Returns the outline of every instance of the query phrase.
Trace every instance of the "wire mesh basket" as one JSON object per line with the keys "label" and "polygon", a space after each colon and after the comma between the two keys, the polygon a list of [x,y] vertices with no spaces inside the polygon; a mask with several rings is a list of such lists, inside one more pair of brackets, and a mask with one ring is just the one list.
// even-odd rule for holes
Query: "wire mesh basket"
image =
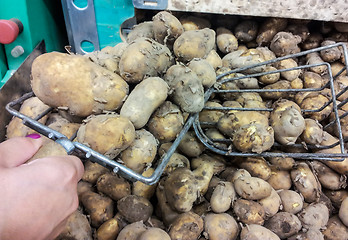
{"label": "wire mesh basket", "polygon": [[[330,99],[323,105],[319,108],[315,109],[301,109],[303,115],[312,112],[319,112],[328,106],[332,104],[334,117],[332,120],[323,125],[323,130],[327,130],[331,127],[338,129],[338,142],[327,146],[311,145],[301,143],[297,143],[291,146],[292,148],[305,149],[307,152],[291,152],[271,151],[275,149],[280,149],[284,146],[275,142],[271,150],[261,153],[241,152],[234,148],[231,139],[213,139],[208,137],[206,133],[207,128],[201,126],[214,125],[218,123],[206,122],[200,122],[198,113],[194,117],[193,127],[197,136],[204,145],[210,150],[219,154],[227,156],[244,157],[290,157],[300,159],[312,159],[332,161],[343,161],[348,155],[345,150],[344,144],[348,139],[343,137],[341,122],[336,120],[346,118],[348,112],[339,115],[339,111],[347,103],[348,99],[338,102],[337,98],[341,96],[348,90],[347,86],[339,92],[335,91],[334,82],[336,78],[342,74],[347,68],[347,46],[343,43],[338,43],[325,46],[278,58],[250,66],[236,69],[229,71],[217,76],[217,84],[205,92],[205,102],[207,102],[213,94],[230,93],[240,93],[247,92],[260,93],[283,92],[295,94],[301,92],[320,92],[326,89],[330,89]],[[259,77],[268,74],[278,73],[295,70],[305,70],[320,66],[326,66],[327,70],[328,80],[326,84],[320,88],[288,89],[243,89],[221,90],[221,84],[242,79],[254,77]],[[301,58],[311,53],[324,51],[337,47],[342,50],[345,66],[333,77],[330,63],[325,62],[314,64],[304,64],[296,67],[246,75],[242,76],[238,75],[227,79],[226,76],[236,73],[240,73],[252,68],[270,64],[274,64],[280,61],[291,58]],[[217,107],[209,107],[205,106],[204,109],[209,110],[223,111],[225,112],[233,110],[238,111],[263,111],[272,112],[273,108],[251,108]],[[317,151],[336,147],[338,144],[341,152],[331,153],[318,153]]]}
{"label": "wire mesh basket", "polygon": [[[333,111],[335,118],[324,126],[324,130],[334,124],[339,130],[339,134],[337,143],[327,146],[316,146],[306,145],[310,152],[303,153],[281,152],[274,152],[270,151],[259,153],[243,152],[239,152],[234,149],[230,139],[210,139],[205,133],[205,129],[201,124],[213,124],[199,122],[199,113],[191,114],[186,121],[183,128],[167,152],[157,162],[157,166],[153,174],[149,177],[145,177],[113,159],[110,159],[81,143],[74,141],[74,137],[70,140],[64,135],[40,123],[38,120],[53,110],[51,109],[45,111],[33,119],[19,112],[14,108],[29,98],[34,96],[33,92],[25,94],[20,98],[11,102],[6,105],[6,109],[10,114],[23,120],[23,124],[45,136],[61,144],[69,154],[75,153],[80,156],[105,167],[111,168],[114,172],[132,181],[139,181],[151,185],[156,183],[160,178],[172,155],[175,151],[183,137],[192,127],[200,141],[210,150],[219,154],[226,156],[253,157],[290,157],[300,159],[315,159],[333,161],[343,161],[348,155],[345,150],[344,144],[348,139],[344,139],[341,129],[341,123],[336,119],[341,119],[348,115],[348,111],[339,116],[338,110],[348,101],[348,98],[338,104],[337,98],[347,91],[348,87],[345,87],[340,93],[335,94],[334,84],[335,78],[342,73],[347,67],[347,47],[343,42],[332,45],[318,48],[278,58],[258,64],[232,70],[217,76],[217,84],[213,87],[209,88],[205,93],[205,102],[207,102],[212,95],[217,93],[231,93],[254,92],[258,93],[265,92],[287,92],[291,93],[304,92],[318,92],[326,88],[331,89],[331,99],[325,105],[318,109],[314,110],[301,109],[304,113],[310,111],[320,111],[331,103],[333,106]],[[246,89],[224,90],[218,89],[221,84],[230,81],[234,81],[245,78],[258,77],[263,75],[281,72],[314,67],[324,65],[328,68],[329,82],[321,88],[293,89]],[[275,63],[285,59],[301,57],[313,52],[317,52],[335,47],[340,47],[343,53],[345,66],[336,76],[332,76],[332,72],[330,64],[325,62],[317,64],[299,66],[294,68],[283,69],[274,71],[252,74],[230,78],[223,78],[228,75],[245,71],[245,70],[264,65]],[[271,112],[273,108],[218,108],[205,106],[204,109],[226,111],[232,110],[245,111],[266,111]],[[340,146],[340,152],[336,153],[315,153],[310,151],[315,149],[316,150],[332,148],[338,145]],[[221,148],[221,141],[230,146]],[[295,144],[294,147],[303,147],[303,144]],[[280,147],[280,144],[275,143],[274,147]]]}

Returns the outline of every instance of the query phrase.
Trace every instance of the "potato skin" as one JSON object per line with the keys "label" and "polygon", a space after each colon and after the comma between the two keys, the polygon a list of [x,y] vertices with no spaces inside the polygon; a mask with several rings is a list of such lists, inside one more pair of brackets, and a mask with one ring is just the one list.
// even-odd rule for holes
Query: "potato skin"
{"label": "potato skin", "polygon": [[192,212],[188,212],[184,213],[181,213],[174,221],[171,225],[169,232],[170,238],[173,240],[186,240],[197,239],[200,235],[203,230],[203,219],[198,215]]}
{"label": "potato skin", "polygon": [[213,30],[207,28],[199,30],[192,30],[183,32],[176,40],[173,45],[173,49],[175,56],[179,58],[180,61],[186,62],[190,61],[194,58],[203,58],[214,48],[215,44],[215,38],[216,34]]}
{"label": "potato skin", "polygon": [[265,219],[267,219],[275,215],[281,207],[282,202],[280,197],[277,192],[273,189],[272,190],[271,195],[267,197],[262,199],[258,200],[258,203],[264,208],[265,214]]}
{"label": "potato skin", "polygon": [[252,200],[257,200],[270,196],[272,189],[272,187],[265,181],[260,178],[252,177],[240,177],[234,181],[234,187],[238,195],[245,199]]}
{"label": "potato skin", "polygon": [[332,240],[336,240],[347,239],[348,233],[348,229],[342,222],[337,215],[333,215],[335,216],[330,217],[326,226],[326,229],[322,231],[323,234],[325,239]]}
{"label": "potato skin", "polygon": [[118,109],[122,104],[129,91],[128,84],[118,75],[93,63],[83,56],[75,55],[71,55],[55,52],[50,52],[39,56],[33,63],[32,68],[32,78],[31,82],[32,88],[36,96],[43,102],[49,106],[67,108],[70,114],[85,117],[94,114],[101,113],[103,110],[110,111]]}
{"label": "potato skin", "polygon": [[[86,216],[79,211],[77,210],[69,216],[67,220],[67,222],[64,228],[57,238],[54,239],[58,240],[70,239],[75,240],[92,240],[92,230],[88,220]],[[104,240],[106,239],[102,239],[100,240]]]}
{"label": "potato skin", "polygon": [[140,38],[129,44],[122,54],[119,64],[120,74],[125,81],[129,83],[139,83],[147,77],[154,77],[161,76],[171,66],[173,62],[173,58],[171,52],[168,47],[161,44],[152,39],[146,38]]}
{"label": "potato skin", "polygon": [[[149,219],[153,212],[153,207],[149,200],[143,197],[141,197],[134,195],[129,195],[117,201],[117,208],[120,213],[128,222],[132,223],[140,221],[146,222]],[[129,210],[132,209],[132,211]]]}
{"label": "potato skin", "polygon": [[94,227],[98,227],[106,221],[112,218],[114,213],[114,204],[111,198],[102,196],[97,193],[91,192],[92,191],[87,191],[83,193],[82,194],[80,199],[87,212],[90,216],[91,222],[91,226]]}
{"label": "potato skin", "polygon": [[163,230],[159,228],[155,227],[151,227],[148,229],[140,235],[137,239],[138,240],[171,240],[170,236]]}
{"label": "potato skin", "polygon": [[169,101],[165,101],[161,106],[159,106],[152,116],[151,116],[147,125],[150,132],[162,143],[173,141],[182,129],[184,124],[184,120],[182,112],[178,106]]}
{"label": "potato skin", "polygon": [[121,177],[115,174],[109,173],[105,173],[98,178],[96,185],[99,192],[104,194],[108,196],[115,201],[117,201],[122,198],[131,194],[131,190],[129,182],[124,179]]}
{"label": "potato skin", "polygon": [[339,216],[340,219],[345,226],[348,227],[348,197],[346,197],[343,201],[340,207],[338,216]]}
{"label": "potato skin", "polygon": [[144,225],[142,221],[138,221],[125,226],[120,232],[118,236],[117,235],[117,240],[137,240],[137,239],[141,234],[147,230],[146,226]]}
{"label": "potato skin", "polygon": [[311,229],[309,228],[318,229],[323,229],[326,225],[328,221],[329,217],[329,211],[327,207],[322,203],[312,203],[305,208],[297,215],[300,220],[302,223],[302,227],[306,229]]}
{"label": "potato skin", "polygon": [[302,226],[300,221],[296,215],[286,212],[279,212],[276,214],[271,218],[266,221],[264,226],[268,229],[277,234],[281,239],[285,239],[299,232],[300,231]]}
{"label": "potato skin", "polygon": [[[120,111],[120,115],[129,119],[133,124],[136,129],[144,127],[147,123],[152,113],[167,99],[168,93],[169,88],[166,82],[162,79],[158,77],[150,77],[145,79],[140,83],[135,86],[124,103]],[[141,99],[141,101],[138,100]]]}
{"label": "potato skin", "polygon": [[240,235],[240,239],[243,240],[260,240],[258,239],[267,240],[280,240],[280,238],[274,233],[270,230],[260,225],[256,224],[251,224],[246,227],[242,228],[241,234]]}
{"label": "potato skin", "polygon": [[293,183],[295,187],[303,196],[306,201],[310,203],[315,201],[319,199],[320,194],[321,190],[320,185],[315,176],[309,167],[305,162],[299,162],[291,172],[291,178]]}
{"label": "potato skin", "polygon": [[179,106],[183,112],[193,113],[194,112],[199,112],[203,109],[204,105],[204,90],[202,82],[194,72],[190,68],[180,65],[172,65],[167,71],[164,78],[168,84],[172,92],[171,92],[170,96],[173,102]]}
{"label": "potato skin", "polygon": [[94,163],[90,161],[86,161],[84,165],[85,169],[84,173],[82,177],[82,180],[92,184],[95,184],[100,176],[110,171],[106,168],[97,163]]}
{"label": "potato skin", "polygon": [[96,235],[98,240],[111,240],[116,239],[117,236],[121,230],[121,228],[120,224],[118,220],[114,218],[112,218],[102,224],[97,230]]}
{"label": "potato skin", "polygon": [[303,206],[303,199],[300,194],[292,190],[282,190],[278,193],[281,199],[283,208],[283,211],[288,212],[294,214],[296,214],[302,210]]}
{"label": "potato skin", "polygon": [[264,158],[260,157],[249,157],[245,158],[239,159],[237,163],[239,167],[248,171],[251,175],[251,176],[260,178],[264,180],[267,180],[271,175],[271,169],[268,163]]}
{"label": "potato skin", "polygon": [[210,198],[210,203],[212,211],[216,213],[221,213],[225,212],[231,207],[231,203],[235,200],[236,196],[236,192],[235,191],[232,183],[228,182],[220,181],[216,187],[215,187],[211,197]]}
{"label": "potato skin", "polygon": [[233,211],[235,215],[236,215],[238,220],[245,224],[254,224],[263,225],[264,223],[265,215],[265,211],[263,207],[258,203],[254,201],[250,200],[240,199],[238,199],[234,202],[233,207]]}
{"label": "potato skin", "polygon": [[87,119],[86,123],[82,124],[77,133],[77,141],[85,144],[90,147],[94,150],[112,159],[116,157],[119,153],[125,149],[134,141],[135,137],[135,130],[133,125],[128,118],[121,116],[117,114],[109,114],[105,115],[101,114],[101,115],[92,116],[88,119]]}
{"label": "potato skin", "polygon": [[158,141],[156,139],[151,133],[144,129],[135,131],[135,139],[128,148],[121,152],[120,158],[126,166],[138,173],[142,173],[146,167],[151,166],[152,163],[156,156],[157,152]]}
{"label": "potato skin", "polygon": [[[45,104],[37,97],[31,97],[23,102],[19,110],[19,112],[29,117],[33,118],[33,119],[46,110],[49,109],[49,106]],[[21,119],[14,116],[7,126],[6,131],[6,136],[8,139],[14,137],[23,137],[27,135],[35,132],[35,131],[24,125]],[[47,115],[37,121],[43,124],[45,124],[47,117],[48,119]]]}
{"label": "potato skin", "polygon": [[237,237],[239,233],[239,227],[235,219],[230,215],[226,213],[221,213],[217,214],[211,213],[209,213],[205,216],[204,221],[204,230],[205,232],[211,240],[235,240]]}

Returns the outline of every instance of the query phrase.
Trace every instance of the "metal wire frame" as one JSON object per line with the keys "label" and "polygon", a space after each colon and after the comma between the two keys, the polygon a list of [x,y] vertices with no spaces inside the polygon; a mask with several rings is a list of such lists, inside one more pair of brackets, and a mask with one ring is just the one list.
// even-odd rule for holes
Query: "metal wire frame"
{"label": "metal wire frame", "polygon": [[132,181],[140,181],[146,184],[151,185],[155,184],[160,178],[171,157],[172,156],[183,137],[192,126],[194,119],[193,117],[189,117],[185,124],[170,148],[157,162],[157,166],[153,174],[149,177],[145,177],[120,163],[115,160],[106,157],[83,144],[76,141],[73,141],[74,137],[72,139],[68,139],[65,135],[46,126],[37,121],[53,110],[51,108],[34,118],[31,118],[21,113],[14,108],[14,106],[19,105],[29,98],[34,96],[33,92],[25,94],[20,98],[11,102],[6,105],[6,110],[14,116],[23,120],[23,124],[43,135],[55,141],[64,147],[68,154],[72,154],[74,153],[93,162],[95,162],[105,167],[112,169],[112,171]]}
{"label": "metal wire frame", "polygon": [[[329,149],[339,145],[340,147],[340,153],[315,153],[311,152],[301,153],[279,152],[266,151],[261,153],[241,152],[234,150],[231,139],[212,139],[207,136],[201,125],[211,125],[214,123],[200,122],[198,113],[194,115],[193,127],[196,134],[200,141],[210,150],[219,154],[227,156],[244,157],[290,157],[298,159],[312,159],[332,161],[343,161],[348,155],[345,150],[344,145],[348,140],[343,138],[341,124],[337,119],[341,119],[348,115],[348,111],[339,116],[338,109],[348,102],[348,98],[338,104],[336,99],[347,91],[348,87],[346,87],[336,95],[334,87],[334,79],[344,71],[348,69],[347,56],[347,46],[343,43],[338,43],[331,45],[317,48],[281,57],[257,64],[236,69],[229,71],[217,76],[217,84],[209,89],[205,93],[205,102],[207,102],[213,93],[233,93],[254,92],[258,93],[269,92],[287,92],[291,93],[306,92],[318,92],[326,88],[330,88],[331,92],[331,100],[318,109],[302,109],[302,113],[319,112],[332,103],[335,119],[324,126],[324,130],[335,125],[338,130],[338,142],[329,146],[319,146],[298,144],[292,145],[293,147],[304,148],[311,150],[316,150]],[[313,67],[322,66],[326,66],[329,76],[329,80],[327,84],[320,88],[292,89],[250,89],[220,90],[219,87],[226,82],[239,80],[245,78],[258,77],[269,74],[295,70],[299,70]],[[277,70],[259,73],[249,74],[243,76],[221,79],[233,73],[242,73],[246,70],[253,68],[278,62],[286,59],[302,57],[310,53],[323,51],[321,50],[337,47],[342,48],[343,52],[345,67],[334,76],[332,74],[331,65],[326,62],[315,64],[303,65],[291,68]],[[243,108],[221,107],[203,107],[207,110],[214,110],[227,111],[231,110],[244,111],[266,111],[271,112],[273,108]],[[228,148],[220,145],[219,143],[229,144]],[[276,142],[273,147],[282,147]]]}

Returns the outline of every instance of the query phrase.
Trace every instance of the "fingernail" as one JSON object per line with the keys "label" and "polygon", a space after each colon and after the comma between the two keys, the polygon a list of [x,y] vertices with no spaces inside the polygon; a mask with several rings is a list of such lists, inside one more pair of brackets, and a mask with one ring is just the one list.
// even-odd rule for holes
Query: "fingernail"
{"label": "fingernail", "polygon": [[33,139],[37,139],[41,137],[40,134],[34,133],[35,134],[30,134],[25,137],[28,137]]}

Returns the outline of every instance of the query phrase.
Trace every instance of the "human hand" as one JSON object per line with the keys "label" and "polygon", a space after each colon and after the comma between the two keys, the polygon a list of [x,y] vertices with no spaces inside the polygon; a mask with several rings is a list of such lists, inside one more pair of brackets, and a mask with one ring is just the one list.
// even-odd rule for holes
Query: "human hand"
{"label": "human hand", "polygon": [[5,240],[9,239],[13,240],[20,239],[32,240],[53,239],[61,232],[69,215],[75,211],[78,207],[77,184],[81,178],[84,170],[83,165],[79,158],[74,156],[54,157],[47,157],[34,160],[29,163],[24,163],[35,154],[42,144],[42,139],[37,139],[18,137],[0,143],[0,180],[1,184],[0,189],[0,239]]}

